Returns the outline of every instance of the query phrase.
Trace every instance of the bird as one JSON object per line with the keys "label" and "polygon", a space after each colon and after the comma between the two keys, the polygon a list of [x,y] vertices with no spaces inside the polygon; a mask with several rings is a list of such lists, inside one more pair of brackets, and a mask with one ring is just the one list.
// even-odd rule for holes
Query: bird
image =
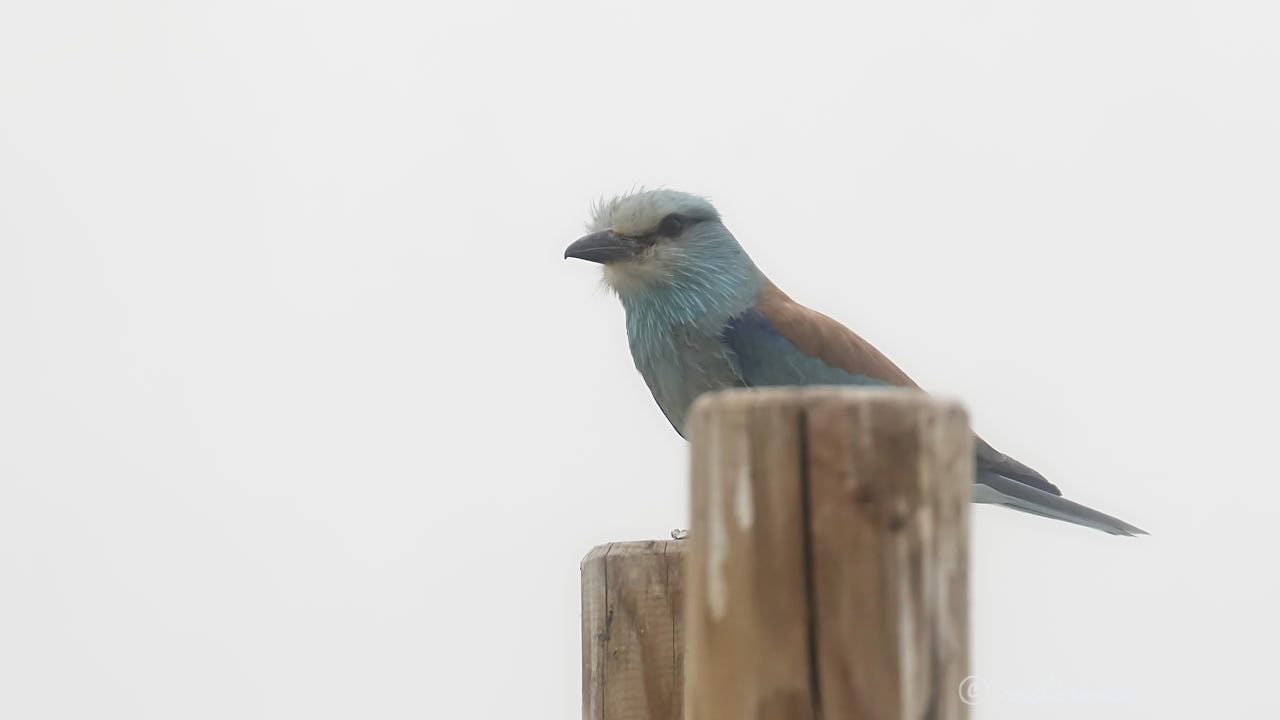
{"label": "bird", "polygon": [[[822,385],[920,387],[899,367],[859,335],[833,319],[794,301],[763,274],[727,227],[712,202],[701,196],[669,189],[639,189],[593,205],[586,235],[569,245],[563,256],[601,264],[604,284],[616,294],[624,308],[627,337],[634,363],[660,408],[676,431],[684,437],[690,408],[701,394],[722,389]],[[1122,536],[1148,534],[1136,526],[1063,497],[1060,489],[1031,467],[999,451],[974,434],[975,480],[973,502],[1002,505],[1026,513],[1052,518]]]}

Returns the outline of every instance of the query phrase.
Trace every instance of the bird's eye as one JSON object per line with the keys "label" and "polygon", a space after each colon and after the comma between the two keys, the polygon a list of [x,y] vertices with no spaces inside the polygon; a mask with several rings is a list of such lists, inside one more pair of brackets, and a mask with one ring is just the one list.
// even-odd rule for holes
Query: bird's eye
{"label": "bird's eye", "polygon": [[667,237],[674,237],[680,234],[685,226],[685,219],[679,215],[671,214],[662,219],[658,227],[658,233]]}

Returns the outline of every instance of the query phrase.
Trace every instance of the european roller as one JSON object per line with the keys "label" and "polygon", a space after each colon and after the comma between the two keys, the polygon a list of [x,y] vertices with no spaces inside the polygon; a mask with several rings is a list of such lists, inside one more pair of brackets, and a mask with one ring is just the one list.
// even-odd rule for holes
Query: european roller
{"label": "european roller", "polygon": [[[588,226],[589,234],[568,246],[564,256],[602,264],[605,283],[616,293],[625,308],[627,335],[634,362],[663,413],[682,437],[691,404],[701,393],[734,387],[830,385],[870,385],[918,387],[901,369],[860,336],[829,317],[797,303],[773,284],[758,268],[723,223],[717,210],[705,198],[670,190],[650,190],[623,195],[596,207]],[[1000,452],[975,435],[974,446],[976,469],[973,502],[991,503],[1120,535],[1146,534],[1140,528],[1062,497],[1060,490],[1032,468]]]}

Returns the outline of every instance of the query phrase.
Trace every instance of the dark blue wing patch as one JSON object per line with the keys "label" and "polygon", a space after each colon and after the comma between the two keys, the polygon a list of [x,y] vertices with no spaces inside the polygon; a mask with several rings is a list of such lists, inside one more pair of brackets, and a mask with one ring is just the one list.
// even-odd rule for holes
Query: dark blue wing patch
{"label": "dark blue wing patch", "polygon": [[735,368],[746,385],[754,387],[774,386],[833,385],[890,385],[891,383],[867,375],[850,373],[841,368],[832,367],[819,358],[803,353],[758,309],[752,308],[729,320],[721,334],[721,341],[732,353]]}

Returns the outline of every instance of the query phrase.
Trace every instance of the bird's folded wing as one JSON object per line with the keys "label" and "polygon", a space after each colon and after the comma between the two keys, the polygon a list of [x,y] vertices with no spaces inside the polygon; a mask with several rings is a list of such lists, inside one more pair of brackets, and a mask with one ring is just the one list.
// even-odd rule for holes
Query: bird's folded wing
{"label": "bird's folded wing", "polygon": [[979,437],[976,437],[976,465],[978,473],[978,482],[982,482],[984,471],[996,474],[1024,484],[1051,495],[1060,496],[1061,492],[1058,487],[1047,480],[1037,471],[1009,456],[999,452]]}
{"label": "bird's folded wing", "polygon": [[[769,282],[763,289],[753,308],[730,320],[723,335],[724,344],[733,352],[735,365],[744,383],[753,387],[786,385],[882,385],[919,388],[903,371],[867,341],[832,318],[797,303]],[[1053,495],[1061,495],[1060,490],[1032,468],[996,450],[975,435],[976,466],[981,478],[983,470],[994,473]]]}
{"label": "bird's folded wing", "polygon": [[731,319],[723,335],[724,342],[733,351],[735,362],[744,382],[750,386],[846,384],[918,387],[908,376],[868,342],[836,321],[793,301],[769,282],[761,292],[754,307]]}

